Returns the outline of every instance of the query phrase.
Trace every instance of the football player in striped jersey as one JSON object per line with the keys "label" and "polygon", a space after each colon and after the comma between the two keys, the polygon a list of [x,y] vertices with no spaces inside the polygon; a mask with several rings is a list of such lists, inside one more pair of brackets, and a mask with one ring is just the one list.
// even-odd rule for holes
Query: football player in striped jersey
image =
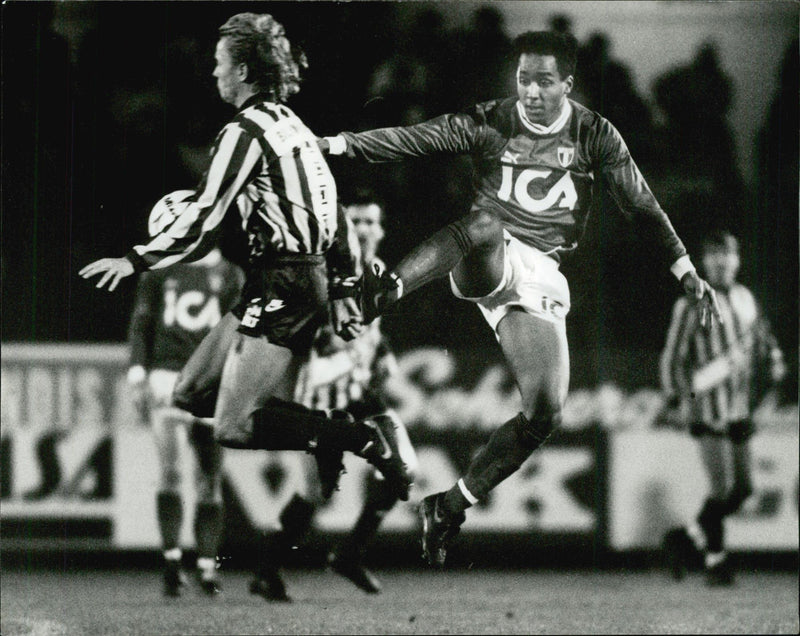
{"label": "football player in striped jersey", "polygon": [[[189,441],[195,458],[194,481],[196,496],[193,527],[197,554],[197,578],[203,592],[212,596],[219,591],[217,571],[217,551],[222,529],[221,480],[222,448],[214,441],[212,423],[171,405],[171,397],[180,369],[203,339],[239,299],[243,277],[242,271],[224,259],[218,249],[214,249],[195,263],[180,263],[174,267],[142,273],[137,284],[129,330],[130,362],[128,378],[135,404],[143,421],[152,427],[160,466],[160,476],[156,502],[157,515],[164,559],[163,588],[165,596],[179,596],[184,583],[180,538],[184,509],[180,463],[183,440]],[[172,220],[171,210],[192,192],[166,196],[154,207],[149,220],[150,235],[154,236]]]}
{"label": "football player in striped jersey", "polygon": [[759,396],[753,399],[753,383],[761,369],[766,368],[769,384],[779,383],[785,372],[782,354],[751,292],[735,280],[741,263],[737,238],[727,231],[716,231],[705,237],[702,246],[702,267],[708,281],[715,289],[723,321],[720,328],[707,332],[700,327],[697,317],[686,298],[679,298],[675,304],[661,360],[661,382],[668,403],[676,405],[692,436],[698,442],[703,465],[710,484],[710,491],[696,520],[686,527],[671,529],[665,537],[663,545],[668,566],[676,579],[682,579],[698,551],[704,553],[706,581],[711,585],[731,585],[734,581],[734,569],[724,550],[724,519],[737,511],[752,492],[749,440],[754,432],[752,409]]}
{"label": "football player in striped jersey", "polygon": [[[404,426],[395,411],[388,407],[385,397],[385,382],[396,372],[397,362],[387,340],[380,331],[379,320],[375,320],[354,341],[346,342],[337,336],[328,325],[323,326],[318,334],[308,363],[303,367],[295,394],[297,401],[313,409],[345,409],[357,418],[385,419],[395,427],[398,442],[398,450],[412,479],[417,463],[417,457]],[[384,517],[399,500],[378,471],[371,471],[367,478],[364,504],[354,527],[337,548],[328,555],[328,564],[332,570],[348,579],[367,594],[381,593],[381,583],[363,564],[367,548],[375,536]],[[292,549],[302,544],[310,531],[313,517],[319,506],[328,501],[337,487],[343,467],[341,463],[322,464],[317,462],[319,488],[312,486],[302,495],[298,493],[289,501],[280,514],[281,530],[273,536],[265,537],[261,553],[263,577],[275,581],[281,580],[279,569]],[[362,268],[373,267],[386,268],[376,253],[384,234],[382,205],[371,192],[360,190],[345,208],[359,243]]]}
{"label": "football player in striped jersey", "polygon": [[[338,457],[344,450],[353,452],[378,467],[400,498],[408,498],[409,478],[397,451],[394,429],[373,421],[356,421],[346,412],[313,410],[292,401],[298,370],[308,355],[316,330],[331,319],[338,334],[350,340],[364,330],[354,297],[355,263],[347,238],[347,226],[338,207],[336,183],[311,131],[284,103],[299,90],[301,69],[306,60],[293,49],[281,25],[269,14],[240,13],[230,18],[219,30],[213,73],[221,99],[237,108],[236,117],[221,130],[211,151],[210,165],[197,190],[196,197],[176,219],[146,245],[138,245],[122,258],[105,258],[89,264],[79,272],[85,278],[101,275],[96,287],[114,290],[123,278],[137,272],[164,268],[182,261],[197,260],[208,252],[217,239],[225,216],[239,213],[238,226],[247,236],[249,251],[242,301],[235,312],[240,321],[234,342],[227,353],[214,414],[215,438],[224,446],[247,449],[302,450]],[[243,196],[251,205],[231,205]]]}
{"label": "football player in striped jersey", "polygon": [[465,473],[449,491],[426,496],[421,505],[423,555],[431,565],[443,565],[447,544],[465,519],[465,510],[488,495],[493,488],[518,469],[558,426],[568,387],[569,365],[565,321],[570,305],[568,283],[559,270],[561,254],[574,248],[582,235],[591,202],[595,177],[602,178],[625,216],[633,220],[656,245],[653,262],[669,268],[703,314],[704,324],[718,313],[712,288],[698,276],[683,244],[640,173],[618,131],[606,119],[568,98],[574,83],[577,43],[571,35],[552,32],[525,32],[514,41],[517,96],[478,104],[467,112],[444,115],[416,125],[342,134],[318,140],[323,151],[373,162],[393,161],[440,153],[460,153],[473,157],[475,191],[471,211],[416,247],[396,268],[377,279],[366,272],[362,284],[362,310],[367,323],[390,303],[438,277],[449,275],[453,294],[476,303],[496,335],[522,396],[522,412],[498,428]]}

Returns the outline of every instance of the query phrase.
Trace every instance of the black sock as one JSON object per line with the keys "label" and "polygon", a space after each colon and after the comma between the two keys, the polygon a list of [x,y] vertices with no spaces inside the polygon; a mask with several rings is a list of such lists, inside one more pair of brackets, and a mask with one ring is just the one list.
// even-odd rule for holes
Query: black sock
{"label": "black sock", "polygon": [[251,448],[271,450],[310,450],[318,446],[335,446],[343,450],[359,451],[371,440],[371,433],[362,423],[355,423],[342,412],[334,412],[330,415],[324,411],[309,409],[299,404],[271,397],[264,406],[254,411],[251,416],[253,423],[253,436]]}
{"label": "black sock", "polygon": [[281,529],[273,533],[261,534],[256,562],[256,575],[266,577],[285,565],[288,556],[293,548],[303,544],[311,528],[313,517],[316,510],[316,506],[298,495],[294,495],[281,512],[279,519],[281,523]]}
{"label": "black sock", "polygon": [[213,502],[201,502],[196,505],[194,524],[194,533],[198,558],[216,558],[222,531],[223,512],[221,503]]}
{"label": "black sock", "polygon": [[725,499],[715,498],[709,497],[706,501],[698,517],[698,522],[706,537],[706,550],[712,553],[723,551],[724,536],[723,521],[725,514],[726,503]]}
{"label": "black sock", "polygon": [[157,514],[160,532],[162,540],[162,546],[165,551],[177,548],[179,545],[183,508],[182,499],[179,493],[171,491],[162,491],[157,494]]}
{"label": "black sock", "polygon": [[[521,412],[519,414],[495,430],[488,442],[473,459],[463,480],[463,484],[475,500],[480,500],[486,497],[492,489],[521,467],[534,450],[544,443],[555,425],[555,417],[528,420]],[[465,496],[457,483],[445,495],[445,510],[451,514],[457,514],[474,503]]]}
{"label": "black sock", "polygon": [[353,528],[338,550],[340,554],[350,555],[361,558],[374,538],[384,518],[398,500],[396,496],[386,485],[385,480],[376,478],[373,471],[368,477],[365,500],[360,514]]}

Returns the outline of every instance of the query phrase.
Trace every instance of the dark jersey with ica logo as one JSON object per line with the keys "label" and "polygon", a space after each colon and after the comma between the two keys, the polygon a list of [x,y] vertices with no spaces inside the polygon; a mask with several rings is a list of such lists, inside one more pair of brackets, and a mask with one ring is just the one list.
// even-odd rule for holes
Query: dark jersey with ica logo
{"label": "dark jersey with ica logo", "polygon": [[378,129],[359,133],[341,133],[347,143],[347,155],[373,162],[391,161],[440,153],[468,154],[473,157],[475,194],[472,209],[487,209],[495,212],[511,235],[543,252],[554,254],[574,248],[581,237],[592,202],[592,188],[596,178],[601,176],[624,215],[641,225],[643,231],[656,240],[666,264],[670,265],[687,253],[684,246],[644,180],[618,131],[603,117],[570,100],[567,107],[571,111],[563,126],[553,132],[541,133],[524,116],[515,97],[478,104],[465,113],[447,114],[413,126]]}

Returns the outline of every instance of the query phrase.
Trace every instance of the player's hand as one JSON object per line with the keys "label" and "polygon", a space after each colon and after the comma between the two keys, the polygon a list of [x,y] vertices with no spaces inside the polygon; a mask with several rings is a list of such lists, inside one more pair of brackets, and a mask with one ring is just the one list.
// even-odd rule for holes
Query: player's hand
{"label": "player's hand", "polygon": [[689,271],[682,277],[681,282],[683,286],[684,292],[695,305],[700,317],[700,322],[701,326],[708,329],[712,327],[715,320],[722,325],[722,320],[719,305],[714,291],[712,287],[694,271]]}
{"label": "player's hand", "polygon": [[351,297],[342,298],[331,300],[331,322],[335,333],[341,338],[346,341],[350,341],[361,335],[364,331],[364,327],[361,313],[355,298]]}
{"label": "player's hand", "polygon": [[330,150],[330,143],[326,138],[322,137],[317,137],[317,144],[320,150],[324,154],[329,154]]}
{"label": "player's hand", "polygon": [[80,270],[79,274],[82,278],[87,279],[98,274],[102,275],[95,288],[102,288],[109,282],[108,291],[114,291],[121,279],[134,274],[134,269],[133,265],[127,258],[104,258],[91,263]]}

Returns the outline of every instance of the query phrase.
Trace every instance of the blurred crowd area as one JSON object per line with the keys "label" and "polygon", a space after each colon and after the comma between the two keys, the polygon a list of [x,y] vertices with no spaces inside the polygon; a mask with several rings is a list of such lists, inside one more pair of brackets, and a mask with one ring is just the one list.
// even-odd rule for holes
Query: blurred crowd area
{"label": "blurred crowd area", "polygon": [[[477,7],[468,25],[453,29],[434,3],[267,3],[205,2],[154,3],[12,2],[3,6],[3,88],[2,341],[124,341],[135,285],[127,281],[113,296],[76,276],[80,267],[101,256],[119,256],[146,237],[146,214],[164,192],[196,185],[205,168],[208,148],[233,111],[219,99],[211,73],[217,29],[230,15],[242,11],[269,11],[284,24],[291,40],[305,50],[310,64],[302,90],[289,104],[318,135],[414,122],[514,92],[511,40],[502,14],[489,4]],[[692,253],[703,236],[711,228],[727,227],[743,238],[742,282],[751,287],[772,322],[792,372],[786,395],[796,396],[798,332],[798,42],[773,54],[782,60],[779,83],[758,135],[756,183],[747,187],[736,165],[733,131],[725,116],[736,97],[713,42],[698,49],[692,60],[657,77],[650,95],[639,94],[627,65],[613,56],[613,42],[600,26],[581,42],[574,98],[610,119],[622,133],[644,175]],[[668,269],[651,261],[652,249],[601,193],[580,248],[562,264],[573,291],[569,325],[575,384],[597,384],[627,368],[625,384],[655,384],[657,369],[638,361],[652,360],[663,344],[671,306],[679,290]],[[398,164],[372,166],[331,159],[342,196],[368,185],[385,200],[387,233],[382,255],[390,266],[419,241],[463,213],[471,202],[469,158],[433,158]],[[444,279],[400,303],[383,324],[400,351],[420,346],[485,350],[487,360],[497,359],[495,340],[472,305],[454,300]],[[571,32],[573,19],[566,13],[546,16],[548,27]]]}

